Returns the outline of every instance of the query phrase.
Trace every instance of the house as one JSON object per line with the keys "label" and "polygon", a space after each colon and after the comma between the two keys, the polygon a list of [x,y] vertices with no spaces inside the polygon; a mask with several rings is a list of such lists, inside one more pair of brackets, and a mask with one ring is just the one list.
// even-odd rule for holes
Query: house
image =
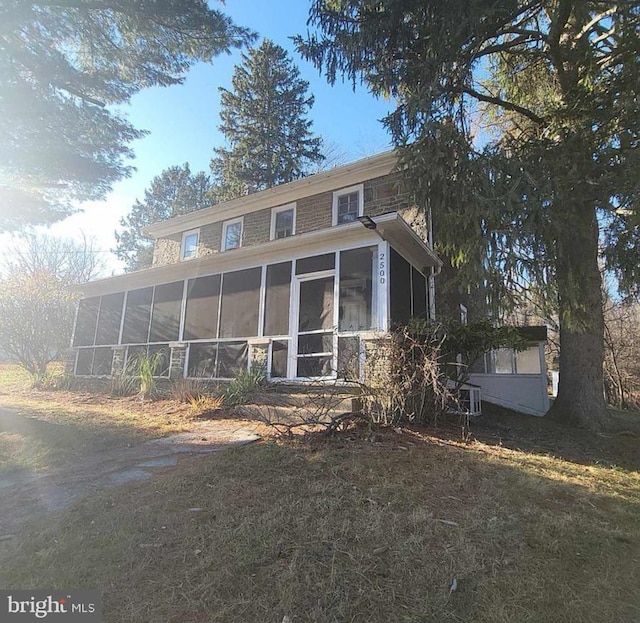
{"label": "house", "polygon": [[152,268],[83,284],[76,320],[70,363],[76,376],[108,376],[122,371],[127,361],[142,351],[160,355],[159,376],[225,380],[251,365],[261,365],[271,381],[333,380],[347,364],[361,368],[368,341],[373,342],[393,325],[415,316],[434,318],[436,307],[436,285],[442,262],[434,252],[429,216],[414,205],[391,151],[149,226],[145,232],[155,240]]}

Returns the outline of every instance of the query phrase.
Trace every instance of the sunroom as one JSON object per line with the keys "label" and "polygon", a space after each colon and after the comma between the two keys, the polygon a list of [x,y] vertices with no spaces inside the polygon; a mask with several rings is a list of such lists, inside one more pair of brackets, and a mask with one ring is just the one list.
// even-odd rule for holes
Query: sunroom
{"label": "sunroom", "polygon": [[142,352],[158,354],[156,372],[160,377],[226,380],[254,364],[262,367],[270,380],[306,381],[339,379],[347,366],[360,374],[365,341],[386,332],[392,324],[404,322],[411,316],[432,317],[434,307],[433,276],[441,264],[431,249],[395,211],[372,218],[237,249],[83,284],[73,339],[73,372],[78,376],[108,376],[120,373]]}

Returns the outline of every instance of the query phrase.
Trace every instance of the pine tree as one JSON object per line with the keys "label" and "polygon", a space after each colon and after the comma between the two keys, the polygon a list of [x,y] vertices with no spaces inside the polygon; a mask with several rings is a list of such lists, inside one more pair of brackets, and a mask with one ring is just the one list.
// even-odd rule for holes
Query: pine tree
{"label": "pine tree", "polygon": [[211,62],[214,57],[253,40],[251,32],[237,26],[224,14],[207,6],[206,0],[35,0],[5,0],[0,3],[0,133],[2,143],[0,165],[0,231],[18,230],[27,225],[53,222],[71,213],[76,201],[103,198],[114,182],[129,175],[133,169],[126,162],[134,155],[129,144],[144,135],[111,106],[127,103],[140,88],[181,84],[189,67],[197,61]]}
{"label": "pine tree", "polygon": [[220,129],[227,141],[227,147],[215,148],[211,166],[217,185],[216,194],[218,199],[225,200],[294,180],[303,177],[313,165],[322,162],[321,139],[313,135],[311,130],[312,122],[306,117],[315,100],[308,92],[309,84],[300,77],[300,72],[283,48],[265,39],[261,45],[242,56],[243,62],[235,68],[231,91],[220,87],[222,107]]}
{"label": "pine tree", "polygon": [[144,201],[136,200],[128,216],[121,219],[120,223],[124,229],[115,233],[117,245],[114,251],[118,258],[126,262],[127,271],[136,270],[151,266],[153,253],[153,242],[144,236],[142,229],[148,225],[210,206],[212,202],[210,194],[211,190],[210,178],[203,172],[192,174],[188,162],[180,166],[174,166],[165,170],[153,179],[149,188],[144,192]]}
{"label": "pine tree", "polygon": [[[610,424],[603,397],[603,322],[599,252],[606,258],[607,268],[619,276],[619,286],[631,293],[640,291],[640,214],[637,201],[640,176],[640,114],[638,58],[640,54],[640,3],[560,0],[473,0],[385,0],[373,3],[362,0],[313,0],[310,21],[320,32],[296,41],[306,57],[325,70],[331,83],[341,74],[354,81],[364,79],[375,93],[394,96],[398,108],[384,120],[408,168],[417,200],[434,214],[437,240],[470,284],[486,283],[504,306],[508,294],[515,300],[532,287],[552,299],[560,321],[560,390],[550,414],[562,421],[601,430]],[[482,109],[490,122],[482,148],[473,140]]]}

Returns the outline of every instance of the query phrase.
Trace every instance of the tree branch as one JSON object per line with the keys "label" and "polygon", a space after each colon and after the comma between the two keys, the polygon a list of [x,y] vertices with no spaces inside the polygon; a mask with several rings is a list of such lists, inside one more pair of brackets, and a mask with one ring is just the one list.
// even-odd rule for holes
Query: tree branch
{"label": "tree branch", "polygon": [[462,92],[471,96],[480,101],[493,104],[505,109],[518,113],[526,117],[535,123],[541,125],[545,123],[545,119],[536,114],[530,110],[512,102],[509,102],[500,98],[487,95],[470,88],[463,88]]}

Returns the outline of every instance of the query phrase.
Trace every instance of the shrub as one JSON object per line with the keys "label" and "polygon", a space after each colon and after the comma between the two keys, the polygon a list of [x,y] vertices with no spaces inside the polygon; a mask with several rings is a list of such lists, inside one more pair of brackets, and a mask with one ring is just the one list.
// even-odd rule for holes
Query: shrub
{"label": "shrub", "polygon": [[224,392],[224,404],[228,406],[238,406],[250,402],[253,396],[263,390],[266,382],[266,378],[262,370],[255,368],[240,370]]}

